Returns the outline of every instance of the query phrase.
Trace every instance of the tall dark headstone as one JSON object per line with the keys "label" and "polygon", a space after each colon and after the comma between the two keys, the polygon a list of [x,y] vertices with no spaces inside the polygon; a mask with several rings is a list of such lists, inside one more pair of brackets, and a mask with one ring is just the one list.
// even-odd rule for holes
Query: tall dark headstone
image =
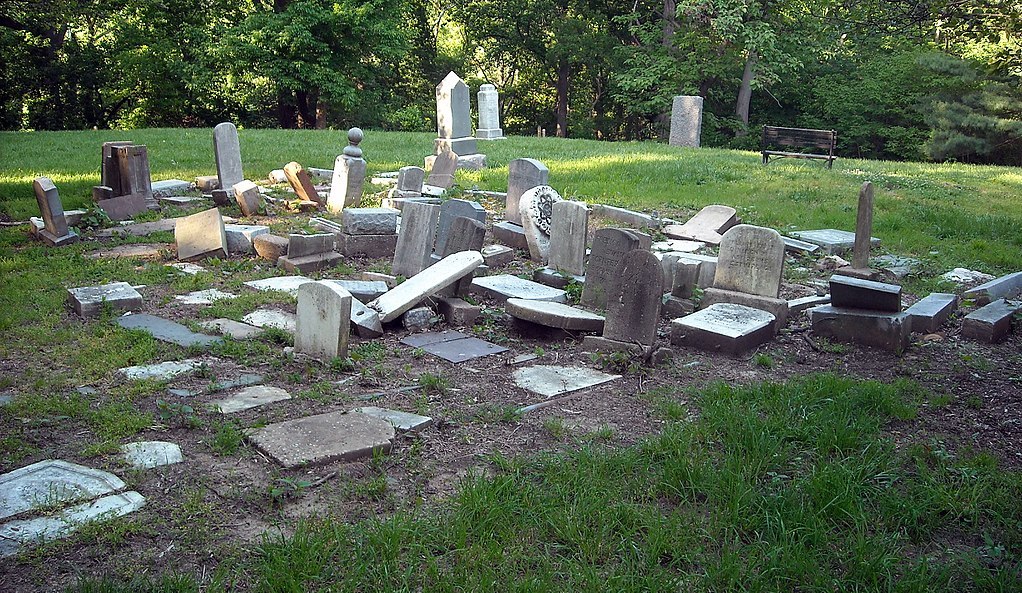
{"label": "tall dark headstone", "polygon": [[607,339],[630,344],[638,343],[645,347],[651,346],[655,342],[657,326],[664,289],[660,261],[649,251],[637,249],[626,253],[615,273],[614,281],[609,288],[607,297],[606,320],[603,337]]}
{"label": "tall dark headstone", "polygon": [[[440,206],[439,222],[435,250],[442,257],[454,252],[464,250],[460,249],[453,251],[449,250],[446,245],[449,239],[453,223],[460,217],[470,218],[481,223],[485,232],[486,210],[478,202],[459,199],[451,199],[443,202]],[[470,249],[477,250],[481,249],[481,245]]]}
{"label": "tall dark headstone", "polygon": [[147,148],[143,145],[131,145],[129,146],[120,146],[115,149],[118,163],[121,187],[120,195],[138,194],[142,196],[148,208],[153,209],[159,208],[153,192]]}
{"label": "tall dark headstone", "polygon": [[[633,250],[643,248],[643,242],[639,233],[625,229],[607,228],[595,232],[586,275],[586,282],[581,297],[581,304],[598,308],[606,308],[609,292],[615,284],[615,276],[624,256]],[[658,275],[663,275],[658,270]],[[648,242],[645,247],[649,247]]]}
{"label": "tall dark headstone", "polygon": [[34,190],[44,224],[44,228],[38,231],[38,235],[43,241],[52,246],[57,246],[73,242],[79,237],[68,228],[58,191],[52,180],[47,177],[39,177],[34,180],[33,185]]}

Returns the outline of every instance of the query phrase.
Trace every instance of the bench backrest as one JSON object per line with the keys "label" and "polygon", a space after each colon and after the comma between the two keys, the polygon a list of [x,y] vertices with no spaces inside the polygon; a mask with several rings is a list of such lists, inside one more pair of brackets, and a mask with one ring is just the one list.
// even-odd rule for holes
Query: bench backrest
{"label": "bench backrest", "polygon": [[762,142],[763,148],[774,146],[781,146],[799,148],[817,148],[825,150],[832,154],[836,144],[837,131],[829,130],[821,130],[764,126]]}

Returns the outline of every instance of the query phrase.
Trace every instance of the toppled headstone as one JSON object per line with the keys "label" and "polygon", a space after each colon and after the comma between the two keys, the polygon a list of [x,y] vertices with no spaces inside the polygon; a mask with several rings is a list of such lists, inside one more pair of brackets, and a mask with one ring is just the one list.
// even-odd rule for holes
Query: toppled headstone
{"label": "toppled headstone", "polygon": [[731,354],[738,354],[754,348],[770,340],[774,336],[776,319],[773,314],[759,309],[731,303],[717,303],[699,311],[672,321],[670,340],[672,344]]}
{"label": "toppled headstone", "polygon": [[255,431],[248,438],[255,446],[285,468],[292,468],[304,465],[324,464],[335,461],[350,461],[370,456],[377,452],[389,453],[395,433],[394,428],[390,422],[363,414],[355,413],[332,412],[269,425]]}
{"label": "toppled headstone", "polygon": [[509,298],[505,304],[505,311],[513,317],[548,327],[558,328],[573,331],[583,331],[602,332],[606,318],[565,304],[543,301]]}
{"label": "toppled headstone", "polygon": [[423,168],[415,166],[407,166],[400,168],[396,186],[391,192],[390,198],[404,198],[421,196],[423,183],[424,183],[426,173]]}
{"label": "toppled headstone", "polygon": [[958,304],[958,298],[956,294],[940,293],[931,293],[931,294],[917,302],[906,310],[910,320],[911,332],[928,334],[937,332],[941,326],[955,310]]}
{"label": "toppled headstone", "polygon": [[428,307],[415,307],[405,312],[401,317],[402,326],[408,331],[413,332],[422,331],[431,327],[439,322],[439,318],[433,310]]}
{"label": "toppled headstone", "polygon": [[861,279],[849,276],[836,274],[830,278],[829,283],[832,304],[836,307],[896,312],[901,311],[901,286]]}
{"label": "toppled headstone", "polygon": [[672,110],[669,135],[669,145],[674,146],[700,148],[700,141],[704,100],[702,96],[686,96],[680,95],[673,98]]}
{"label": "toppled headstone", "polygon": [[352,295],[338,284],[320,281],[303,284],[299,289],[297,297],[297,319],[295,339],[295,351],[309,355],[322,360],[329,360],[335,357],[345,358],[347,355],[350,330]]}
{"label": "toppled headstone", "polygon": [[224,229],[227,242],[227,246],[229,254],[251,254],[254,250],[254,241],[256,237],[269,234],[270,230],[268,226],[260,225],[225,224]]}
{"label": "toppled headstone", "polygon": [[232,186],[238,204],[243,216],[250,217],[258,215],[263,204],[263,200],[258,187],[254,182],[248,180],[244,180]]}
{"label": "toppled headstone", "polygon": [[153,233],[165,231],[174,231],[178,220],[177,218],[171,218],[150,222],[129,224],[117,227],[100,230],[96,232],[96,237],[110,237],[118,235],[139,236],[145,236]]}
{"label": "toppled headstone", "polygon": [[125,485],[123,481],[111,473],[60,460],[51,459],[38,462],[0,475],[0,519],[12,516],[44,506],[90,499],[123,489]]}
{"label": "toppled headstone", "polygon": [[194,291],[185,295],[179,295],[175,296],[175,300],[186,305],[207,305],[223,299],[236,299],[238,295],[221,291],[217,289],[205,289],[207,290]]}
{"label": "toppled headstone", "polygon": [[217,207],[198,213],[176,219],[175,231],[178,259],[182,261],[191,261],[198,260],[208,257],[215,257],[228,258],[227,241],[223,220]]}
{"label": "toppled headstone", "polygon": [[470,99],[468,87],[456,73],[450,72],[436,87],[438,137],[435,142],[435,153],[439,154],[444,151],[450,151],[458,155],[470,155],[477,153],[477,146],[476,139],[471,136],[471,128]]}
{"label": "toppled headstone", "polygon": [[224,414],[234,413],[276,402],[290,400],[292,396],[285,390],[277,387],[262,385],[256,385],[247,387],[220,399],[209,402],[212,408]]}
{"label": "toppled headstone", "polygon": [[201,202],[206,198],[194,196],[162,196],[157,199],[160,203],[183,207],[191,205],[196,202]]}
{"label": "toppled headstone", "polygon": [[[435,251],[442,256],[459,251],[469,248],[447,248],[447,242],[455,219],[462,217],[473,219],[485,225],[487,212],[478,202],[459,199],[451,199],[443,202],[440,206],[438,227],[435,243],[436,247]],[[479,250],[481,245],[472,249]]]}
{"label": "toppled headstone", "polygon": [[263,259],[276,263],[281,257],[286,255],[289,243],[288,238],[267,233],[258,235],[252,238],[252,246],[256,253]]}
{"label": "toppled headstone", "polygon": [[1020,271],[991,280],[981,285],[966,291],[963,295],[963,299],[974,299],[976,303],[982,305],[1001,298],[1014,298],[1018,296],[1022,293],[1022,271]]}
{"label": "toppled headstone", "polygon": [[623,208],[598,204],[594,204],[592,207],[593,214],[616,221],[621,224],[642,228],[646,228],[659,230],[663,224],[662,220],[653,216]]}
{"label": "toppled headstone", "polygon": [[700,241],[694,241],[675,239],[669,239],[652,243],[651,250],[658,252],[670,252],[693,253],[705,247],[707,245]]}
{"label": "toppled headstone", "polygon": [[580,299],[581,304],[601,309],[606,307],[608,292],[615,282],[614,275],[625,255],[634,249],[647,249],[651,244],[649,237],[638,232],[626,229],[605,228],[596,231],[586,273],[586,282]]}
{"label": "toppled headstone", "polygon": [[380,314],[381,322],[385,323],[395,319],[426,297],[435,294],[445,287],[453,284],[472,271],[482,263],[482,256],[477,252],[468,251],[453,254],[444,258],[432,266],[427,273],[417,274],[367,305]]}
{"label": "toppled headstone", "polygon": [[194,181],[196,188],[200,191],[207,194],[214,190],[220,189],[221,185],[218,176],[197,176]]}
{"label": "toppled headstone", "polygon": [[130,380],[168,380],[178,376],[192,373],[203,366],[203,361],[198,359],[185,359],[180,361],[171,361],[148,365],[131,366],[118,369],[118,373]]}
{"label": "toppled headstone", "polygon": [[473,291],[495,299],[503,301],[509,298],[516,298],[563,303],[567,301],[567,296],[565,291],[510,275],[495,275],[473,278],[471,286]]}
{"label": "toppled headstone", "polygon": [[812,295],[790,300],[788,302],[788,317],[791,318],[811,308],[823,305],[830,304],[831,300],[830,295]]}
{"label": "toppled headstone", "polygon": [[205,329],[216,331],[223,335],[237,340],[253,338],[263,331],[261,328],[255,326],[225,318],[218,318],[218,319],[203,321],[198,324]]}
{"label": "toppled headstone", "polygon": [[397,231],[397,227],[399,211],[391,208],[356,208],[348,207],[343,210],[341,224],[342,232],[351,235],[394,235]]}
{"label": "toppled headstone", "polygon": [[37,235],[50,246],[58,246],[68,244],[76,241],[79,236],[68,228],[58,190],[50,178],[46,177],[39,177],[34,180],[33,185],[34,190],[44,224],[44,229],[38,231]]}
{"label": "toppled headstone", "polygon": [[163,258],[165,252],[173,251],[173,244],[126,244],[89,253],[85,256],[94,259],[107,259],[134,258],[150,260],[158,260]]}
{"label": "toppled headstone", "polygon": [[382,281],[354,280],[325,280],[323,281],[335,284],[343,288],[350,293],[353,298],[366,302],[372,301],[388,291],[389,289],[386,283]]}
{"label": "toppled headstone", "polygon": [[367,407],[354,408],[353,412],[359,413],[382,419],[392,424],[398,432],[418,432],[432,425],[433,419],[430,417],[412,413],[384,408],[367,406]]}
{"label": "toppled headstone", "polygon": [[219,187],[224,189],[233,188],[235,184],[240,183],[244,178],[240,148],[240,141],[236,126],[231,122],[223,122],[214,127],[213,134],[213,144]]}
{"label": "toppled headstone", "polygon": [[221,338],[193,332],[183,325],[167,319],[147,314],[129,314],[117,318],[116,322],[121,328],[142,330],[150,334],[156,339],[186,347],[207,347],[220,342]]}
{"label": "toppled headstone", "polygon": [[68,301],[77,314],[82,317],[94,317],[99,315],[107,306],[116,311],[131,310],[142,308],[142,297],[130,284],[123,282],[115,282],[106,285],[68,289]]}
{"label": "toppled headstone", "polygon": [[186,181],[178,179],[169,179],[167,180],[162,180],[151,183],[152,195],[157,198],[166,198],[178,194],[190,191],[193,185]]}
{"label": "toppled headstone", "polygon": [[430,265],[440,210],[439,206],[417,203],[407,203],[402,211],[402,220],[391,270],[394,275],[402,275],[408,277],[416,275]]}
{"label": "toppled headstone", "polygon": [[485,265],[492,268],[499,267],[509,264],[514,260],[514,250],[509,247],[502,245],[489,245],[482,248],[481,253],[484,258]]}
{"label": "toppled headstone", "polygon": [[323,201],[313,185],[308,172],[298,162],[290,162],[284,168],[287,179],[292,188],[301,200],[322,204]]}
{"label": "toppled headstone", "polygon": [[715,245],[719,245],[723,234],[734,225],[738,224],[737,211],[733,208],[721,205],[709,205],[700,210],[696,215],[682,225],[668,225],[662,230],[669,238],[698,241]]}
{"label": "toppled headstone", "polygon": [[521,388],[548,398],[599,385],[618,379],[622,375],[614,375],[584,367],[574,367],[550,365],[537,365],[516,370],[513,374],[513,378],[516,385]]}
{"label": "toppled headstone", "polygon": [[842,342],[850,342],[885,349],[900,355],[908,345],[911,326],[908,314],[904,312],[896,312],[842,308],[831,305],[825,305],[809,309],[812,330],[815,335]]}
{"label": "toppled headstone", "polygon": [[131,219],[148,209],[148,206],[143,195],[135,193],[105,199],[98,202],[97,206],[105,212],[108,218],[114,221],[122,221]]}
{"label": "toppled headstone", "polygon": [[1009,301],[1001,299],[989,303],[965,316],[962,325],[962,335],[967,338],[986,343],[998,343],[1006,339],[1011,330],[1011,321],[1015,314],[1022,309],[1022,301]]}
{"label": "toppled headstone", "polygon": [[[855,233],[836,229],[822,229],[790,232],[796,238],[819,246],[823,253],[827,255],[840,255],[852,249],[855,243]],[[875,247],[880,246],[880,240],[874,237],[870,237],[870,246]]]}
{"label": "toppled headstone", "polygon": [[289,272],[310,273],[332,267],[338,263],[342,258],[341,254],[334,251],[335,237],[331,232],[313,235],[307,235],[293,234],[289,235],[288,254],[278,259],[278,266]]}
{"label": "toppled headstone", "polygon": [[541,162],[535,159],[525,158],[511,160],[508,166],[508,188],[504,218],[506,222],[521,226],[521,216],[519,208],[520,199],[523,194],[534,187],[547,184],[550,170]]}
{"label": "toppled headstone", "polygon": [[353,297],[351,303],[351,324],[352,328],[358,336],[364,339],[370,339],[382,336],[384,333],[380,319],[379,313],[365,305],[361,300]]}
{"label": "toppled headstone", "polygon": [[121,446],[121,451],[127,463],[135,469],[147,469],[179,463],[183,461],[183,457],[180,446],[174,443],[161,441],[146,441],[129,443]]}
{"label": "toppled headstone", "polygon": [[208,270],[205,268],[196,264],[185,262],[176,262],[167,264],[166,265],[184,274],[193,276]]}

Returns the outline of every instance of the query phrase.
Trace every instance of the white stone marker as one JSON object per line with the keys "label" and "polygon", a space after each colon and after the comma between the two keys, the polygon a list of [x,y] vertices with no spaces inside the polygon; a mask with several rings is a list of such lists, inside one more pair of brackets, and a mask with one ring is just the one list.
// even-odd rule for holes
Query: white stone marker
{"label": "white stone marker", "polygon": [[358,146],[364,136],[363,130],[353,126],[348,132],[349,145],[335,160],[330,190],[327,202],[327,209],[332,212],[339,212],[348,207],[357,207],[361,201],[366,171],[366,162],[362,157],[362,151]]}
{"label": "white stone marker", "polygon": [[128,443],[122,446],[121,451],[127,463],[137,469],[146,469],[175,464],[183,461],[183,456],[179,445],[170,442],[158,441]]}
{"label": "white stone marker", "polygon": [[224,122],[215,126],[213,133],[213,142],[217,173],[221,188],[233,188],[235,184],[239,183],[244,180],[240,148],[240,142],[236,126],[231,122]]}
{"label": "white stone marker", "polygon": [[703,107],[703,96],[675,96],[673,100],[670,129],[669,144],[673,146],[693,147],[698,148],[700,143]]}
{"label": "white stone marker", "polygon": [[453,284],[476,269],[483,261],[482,255],[476,251],[464,251],[447,256],[422,273],[417,274],[368,304],[368,306],[380,313],[381,322],[385,323],[396,319],[403,313],[413,307],[424,298],[436,293],[445,287]]}
{"label": "white stone marker", "polygon": [[352,295],[341,286],[333,283],[318,281],[304,284],[299,288],[297,298],[297,322],[295,338],[295,351],[307,354],[326,361],[336,357],[346,358],[350,333],[351,305]]}
{"label": "white stone marker", "polygon": [[217,207],[191,215],[176,219],[175,231],[178,259],[182,261],[198,260],[207,257],[228,258],[227,243],[224,222]]}
{"label": "white stone marker", "polygon": [[438,137],[435,142],[435,154],[439,154],[445,150],[449,150],[459,155],[469,155],[477,153],[477,146],[476,139],[471,136],[471,125],[470,100],[468,87],[456,73],[450,72],[436,88],[437,115]]}
{"label": "white stone marker", "polygon": [[493,140],[504,139],[503,131],[500,127],[499,96],[494,85],[490,84],[482,84],[477,94],[478,116],[478,126],[476,132],[476,139]]}

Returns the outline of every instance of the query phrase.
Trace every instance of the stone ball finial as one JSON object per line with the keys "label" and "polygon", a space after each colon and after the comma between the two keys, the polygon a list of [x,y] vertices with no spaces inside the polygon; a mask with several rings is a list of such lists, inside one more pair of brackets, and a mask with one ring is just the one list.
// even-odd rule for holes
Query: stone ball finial
{"label": "stone ball finial", "polygon": [[345,156],[354,157],[362,157],[362,150],[357,146],[364,139],[364,133],[359,127],[353,127],[348,130],[348,135],[349,146],[344,148],[343,153]]}

